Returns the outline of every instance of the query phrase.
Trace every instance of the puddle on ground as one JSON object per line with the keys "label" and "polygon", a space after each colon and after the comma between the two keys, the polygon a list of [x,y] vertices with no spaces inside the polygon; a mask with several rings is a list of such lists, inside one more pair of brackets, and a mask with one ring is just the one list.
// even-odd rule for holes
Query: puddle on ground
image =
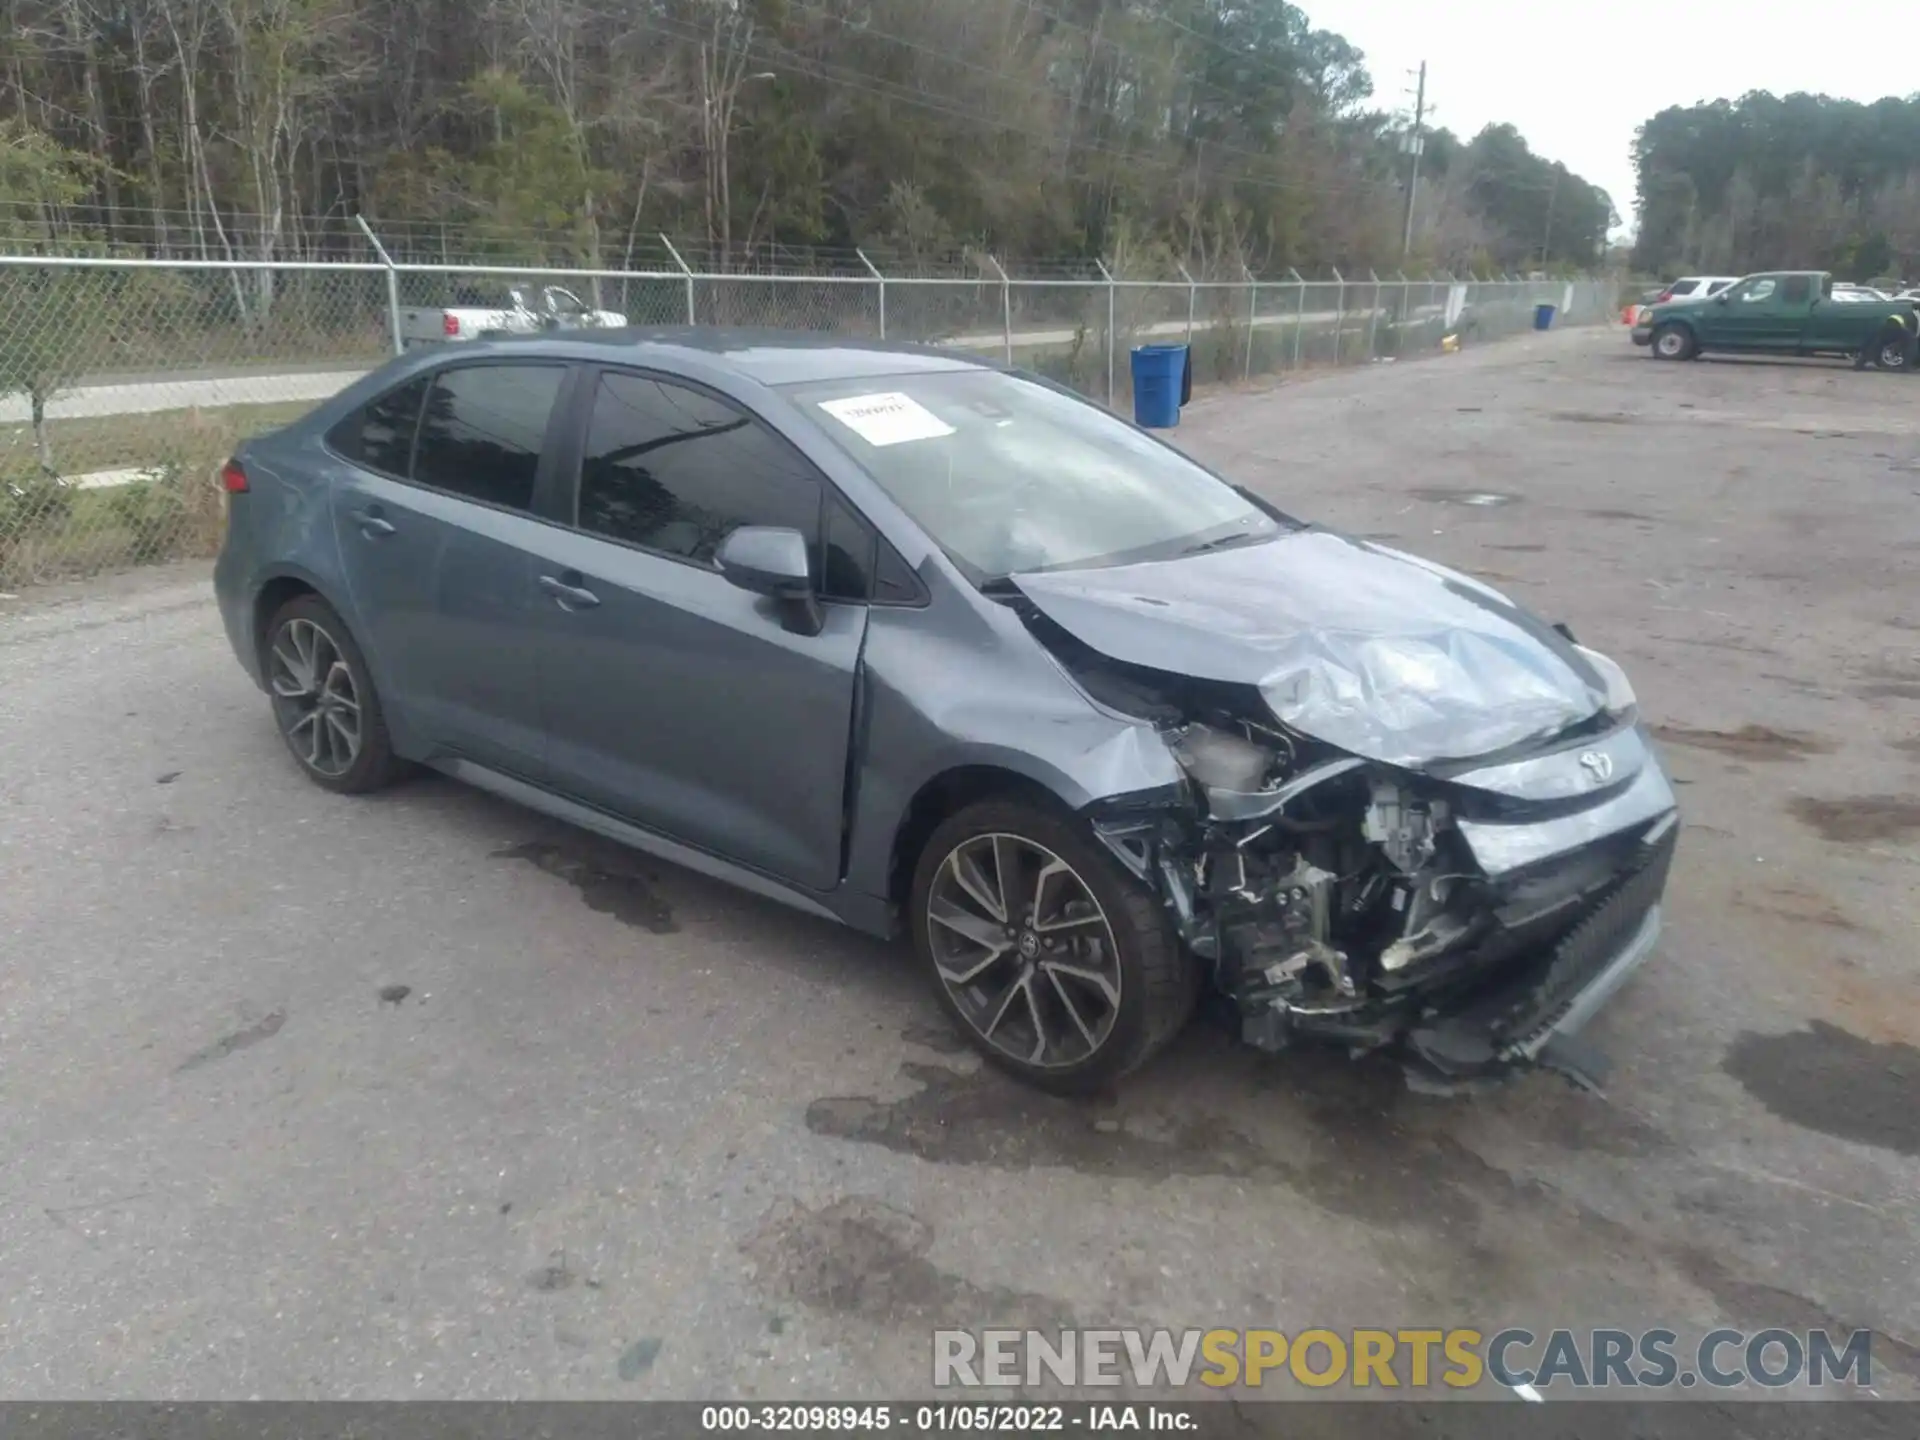
{"label": "puddle on ground", "polygon": [[1826,799],[1802,796],[1794,798],[1791,808],[1795,816],[1828,840],[1839,843],[1864,843],[1899,840],[1920,830],[1920,799],[1901,796],[1866,796],[1843,799]]}
{"label": "puddle on ground", "polygon": [[1920,699],[1920,682],[1883,682],[1856,687],[1856,693],[1865,699]]}
{"label": "puddle on ground", "polygon": [[1799,761],[1810,755],[1833,753],[1834,745],[1817,737],[1775,730],[1762,726],[1749,724],[1731,732],[1674,725],[1657,725],[1651,728],[1655,737],[1667,743],[1729,755],[1744,760],[1770,762]]}
{"label": "puddle on ground", "polygon": [[952,1324],[960,1316],[971,1326],[1015,1318],[1024,1326],[1046,1329],[1073,1326],[1074,1320],[1066,1306],[1051,1297],[998,1287],[986,1288],[935,1266],[926,1256],[934,1241],[933,1229],[917,1216],[870,1197],[839,1198],[814,1211],[792,1198],[778,1202],[741,1249],[755,1265],[755,1281],[772,1296],[833,1315],[856,1318],[881,1327]]}
{"label": "puddle on ground", "polygon": [[1803,1128],[1910,1156],[1920,1156],[1920,1107],[1913,1102],[1920,1093],[1920,1048],[1900,1042],[1876,1043],[1816,1019],[1804,1030],[1775,1035],[1746,1032],[1737,1037],[1721,1064],[1723,1071],[1740,1083],[1773,1114]]}
{"label": "puddle on ground", "polygon": [[618,861],[606,865],[573,849],[546,842],[530,842],[491,852],[495,858],[520,860],[573,885],[589,908],[655,934],[673,933],[678,929],[668,905],[656,895],[650,880],[638,870]]}
{"label": "puddle on ground", "polygon": [[1502,492],[1433,488],[1419,488],[1407,492],[1415,498],[1435,503],[1457,505],[1475,508],[1496,508],[1519,503],[1520,497]]}
{"label": "puddle on ground", "polygon": [[176,1073],[186,1073],[263,1042],[280,1032],[285,1022],[285,1012],[275,1011],[246,1027],[223,1037],[185,1059],[177,1068]]}

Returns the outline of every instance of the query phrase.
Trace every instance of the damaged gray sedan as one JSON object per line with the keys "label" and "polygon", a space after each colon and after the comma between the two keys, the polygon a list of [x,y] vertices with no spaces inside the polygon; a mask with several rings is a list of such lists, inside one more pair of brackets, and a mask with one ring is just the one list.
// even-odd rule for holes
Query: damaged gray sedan
{"label": "damaged gray sedan", "polygon": [[421,763],[630,845],[878,935],[907,933],[947,1012],[981,1054],[1024,1079],[1057,1090],[1101,1086],[1145,1063],[1209,1000],[1245,1042],[1272,1051],[1310,1040],[1398,1056],[1417,1083],[1454,1089],[1539,1065],[1591,1082],[1602,1067],[1573,1037],[1653,948],[1677,826],[1674,797],[1618,666],[1475,580],[1298,520],[1095,407],[1043,381],[943,352],[745,332],[595,332],[478,344],[397,360],[285,430],[249,443],[225,470],[230,526],[215,578],[228,633],[302,769],[328,789],[368,791]]}

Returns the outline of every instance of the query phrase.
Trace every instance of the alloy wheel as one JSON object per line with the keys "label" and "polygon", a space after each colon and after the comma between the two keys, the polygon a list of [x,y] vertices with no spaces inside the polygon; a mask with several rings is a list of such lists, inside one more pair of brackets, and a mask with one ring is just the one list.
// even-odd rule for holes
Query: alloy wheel
{"label": "alloy wheel", "polygon": [[1679,332],[1670,330],[1662,333],[1654,341],[1661,355],[1667,358],[1677,358],[1685,348],[1684,338]]}
{"label": "alloy wheel", "polygon": [[321,626],[306,618],[292,618],[278,630],[269,649],[269,683],[277,719],[284,737],[298,758],[317,774],[334,779],[348,772],[362,751],[362,717],[359,688],[338,643]]}
{"label": "alloy wheel", "polygon": [[989,833],[963,840],[942,861],[929,888],[925,920],[930,950],[941,981],[962,1017],[983,1041],[1025,1066],[1055,1068],[1081,1064],[1098,1052],[1111,1035],[1120,1009],[1122,974],[1112,926],[1090,887],[1066,861],[1034,841],[1008,833]]}
{"label": "alloy wheel", "polygon": [[1879,356],[1879,364],[1882,369],[1895,370],[1905,368],[1907,361],[1906,347],[1904,341],[1890,341],[1883,344]]}

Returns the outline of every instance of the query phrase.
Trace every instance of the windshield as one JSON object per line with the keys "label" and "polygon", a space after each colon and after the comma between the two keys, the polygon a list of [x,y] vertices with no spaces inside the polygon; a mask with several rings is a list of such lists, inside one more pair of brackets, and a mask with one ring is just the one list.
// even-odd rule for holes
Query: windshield
{"label": "windshield", "polygon": [[968,370],[783,386],[787,396],[818,420],[976,584],[1019,573],[1154,560],[1269,536],[1281,530],[1277,522],[1202,468],[1095,407],[1029,380],[994,371]]}

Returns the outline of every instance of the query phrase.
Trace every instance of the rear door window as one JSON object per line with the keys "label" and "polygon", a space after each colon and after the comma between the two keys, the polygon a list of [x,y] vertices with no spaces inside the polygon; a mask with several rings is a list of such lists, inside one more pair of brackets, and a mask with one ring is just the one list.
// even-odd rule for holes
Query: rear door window
{"label": "rear door window", "polygon": [[412,451],[422,406],[431,377],[421,375],[371,401],[334,426],[326,435],[326,443],[335,453],[369,469],[398,478],[408,478],[411,469]]}
{"label": "rear door window", "polygon": [[1812,292],[1810,277],[1803,275],[1787,276],[1781,283],[1779,294],[1783,302],[1789,304],[1806,304],[1810,302]]}
{"label": "rear door window", "polygon": [[531,512],[540,458],[552,410],[566,373],[560,365],[472,365],[443,370],[435,377],[421,417],[411,479],[418,483],[490,505]]}

